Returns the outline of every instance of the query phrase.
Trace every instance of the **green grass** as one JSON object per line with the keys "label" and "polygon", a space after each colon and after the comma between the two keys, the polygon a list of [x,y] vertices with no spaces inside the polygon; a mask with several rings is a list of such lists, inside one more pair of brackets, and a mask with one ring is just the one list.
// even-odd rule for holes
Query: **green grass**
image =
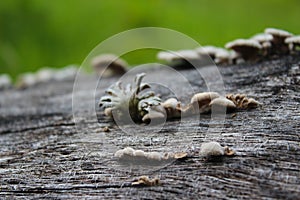
{"label": "green grass", "polygon": [[[20,73],[28,71],[35,71],[42,66],[61,67],[71,64],[81,64],[90,51],[99,43],[109,37],[122,31],[138,27],[155,26],[173,29],[184,33],[193,38],[203,45],[209,44],[223,46],[226,42],[237,38],[248,37],[258,32],[262,32],[265,27],[278,27],[299,34],[300,0],[254,0],[250,1],[242,0],[153,0],[149,1],[143,0],[113,0],[107,1],[99,0],[3,0],[0,3],[0,73],[8,73],[14,77]],[[125,56],[131,65],[155,61],[155,51],[145,50],[131,53]]]}

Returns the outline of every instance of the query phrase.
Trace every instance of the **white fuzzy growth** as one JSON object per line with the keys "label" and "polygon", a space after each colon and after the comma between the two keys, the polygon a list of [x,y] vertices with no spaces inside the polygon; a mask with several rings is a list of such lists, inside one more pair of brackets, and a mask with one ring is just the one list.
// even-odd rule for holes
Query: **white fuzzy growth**
{"label": "white fuzzy growth", "polygon": [[203,156],[219,156],[224,155],[224,147],[223,147],[217,142],[209,142],[207,143],[203,143],[201,146],[200,151],[200,155]]}

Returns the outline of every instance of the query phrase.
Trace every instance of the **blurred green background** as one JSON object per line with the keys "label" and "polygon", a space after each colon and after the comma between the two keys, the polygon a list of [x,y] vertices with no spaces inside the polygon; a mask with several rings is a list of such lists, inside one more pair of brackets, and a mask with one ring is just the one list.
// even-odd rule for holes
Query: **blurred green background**
{"label": "blurred green background", "polygon": [[[275,27],[284,29],[299,35],[300,4],[299,0],[186,0],[106,0],[0,0],[0,73],[8,73],[14,77],[20,73],[28,71],[35,71],[42,66],[61,67],[71,64],[81,64],[90,51],[100,42],[113,35],[131,28],[150,26],[154,26],[170,28],[181,32],[195,39],[202,45],[212,44],[213,45],[222,46],[227,42],[236,38],[245,38],[262,31],[267,27]],[[149,50],[142,53],[133,53],[125,57],[131,65],[155,61],[155,54]]]}

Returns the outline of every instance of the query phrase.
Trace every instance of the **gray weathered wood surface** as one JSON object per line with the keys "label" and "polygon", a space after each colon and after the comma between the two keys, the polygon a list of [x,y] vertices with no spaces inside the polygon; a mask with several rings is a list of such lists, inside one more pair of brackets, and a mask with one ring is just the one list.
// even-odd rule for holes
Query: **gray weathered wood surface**
{"label": "gray weathered wood surface", "polygon": [[[90,113],[82,114],[81,123],[75,126],[72,111],[72,97],[73,81],[43,83],[24,90],[9,89],[0,91],[0,199],[8,199],[20,197],[41,199],[46,198],[70,199],[77,198],[98,199],[102,198],[147,199],[187,199],[198,198],[225,199],[229,198],[240,199],[300,199],[300,58],[298,54],[253,64],[219,67],[227,93],[245,93],[263,103],[262,107],[254,110],[237,112],[235,117],[228,113],[223,127],[217,120],[211,120],[209,115],[201,116],[199,121],[188,119],[178,128],[179,120],[171,120],[156,134],[144,129],[145,125],[139,125],[139,133],[124,132],[102,115],[101,111],[97,110],[98,119],[90,117]],[[128,145],[148,151],[189,151],[190,157],[185,160],[173,162],[163,166],[124,166],[113,159],[113,152]],[[201,142],[210,140],[217,141],[236,150],[236,156],[214,161],[207,161],[197,155]],[[130,182],[141,175],[160,178],[163,185],[151,187],[131,187]],[[179,71],[188,78],[197,92],[206,91],[205,82],[192,70]],[[115,82],[118,78],[109,78],[98,88],[97,98],[102,95],[105,88]],[[86,90],[78,90],[78,95],[82,94],[82,100],[79,107],[84,107],[88,104],[95,104],[95,99],[87,99],[84,94]],[[192,95],[189,90],[182,89],[181,98],[186,104]],[[159,78],[172,78],[160,71],[150,70],[149,73],[156,73]],[[166,91],[160,91],[163,99],[171,95]],[[110,126],[110,132],[102,132],[105,126]],[[180,89],[180,82],[174,80],[174,85]],[[86,83],[95,78],[86,76]]]}

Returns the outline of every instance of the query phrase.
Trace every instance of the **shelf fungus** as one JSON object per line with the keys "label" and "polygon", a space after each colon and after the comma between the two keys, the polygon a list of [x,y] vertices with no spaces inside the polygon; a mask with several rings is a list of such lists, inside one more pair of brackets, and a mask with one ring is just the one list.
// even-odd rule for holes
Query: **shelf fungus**
{"label": "shelf fungus", "polygon": [[135,180],[130,184],[133,186],[156,186],[161,185],[160,179],[159,178],[155,178],[151,179],[147,176],[141,176],[136,180]]}
{"label": "shelf fungus", "polygon": [[238,109],[250,109],[258,107],[258,106],[262,104],[252,98],[247,98],[245,94],[227,94],[226,97],[229,100],[233,102]]}
{"label": "shelf fungus", "polygon": [[102,76],[107,77],[118,75],[122,75],[126,73],[128,65],[126,61],[113,54],[103,54],[95,57],[91,60],[91,64],[94,70],[98,76]]}
{"label": "shelf fungus", "polygon": [[202,143],[201,147],[200,148],[200,156],[206,157],[210,157],[227,156],[231,156],[235,154],[235,151],[226,146],[225,147],[221,146],[218,142],[208,142],[206,143]]}
{"label": "shelf fungus", "polygon": [[124,148],[124,149],[116,151],[114,155],[119,161],[123,162],[139,164],[147,164],[145,165],[152,164],[158,164],[173,161],[171,160],[181,159],[185,158],[187,155],[187,153],[183,152],[174,153],[170,152],[165,153],[155,152],[146,152],[142,150],[136,150],[130,147],[129,147]]}
{"label": "shelf fungus", "polygon": [[131,84],[126,85],[126,87],[123,87],[121,82],[118,82],[106,90],[106,95],[100,98],[99,105],[100,107],[104,108],[104,114],[106,115],[122,121],[125,122],[130,116],[132,120],[136,122],[140,122],[144,119],[145,120],[152,117],[154,115],[158,116],[158,111],[161,101],[161,100],[153,91],[149,91],[145,92],[145,90],[150,88],[150,85],[146,83],[142,83],[142,79],[143,79],[146,73],[142,73],[135,76],[135,84],[133,88]]}

